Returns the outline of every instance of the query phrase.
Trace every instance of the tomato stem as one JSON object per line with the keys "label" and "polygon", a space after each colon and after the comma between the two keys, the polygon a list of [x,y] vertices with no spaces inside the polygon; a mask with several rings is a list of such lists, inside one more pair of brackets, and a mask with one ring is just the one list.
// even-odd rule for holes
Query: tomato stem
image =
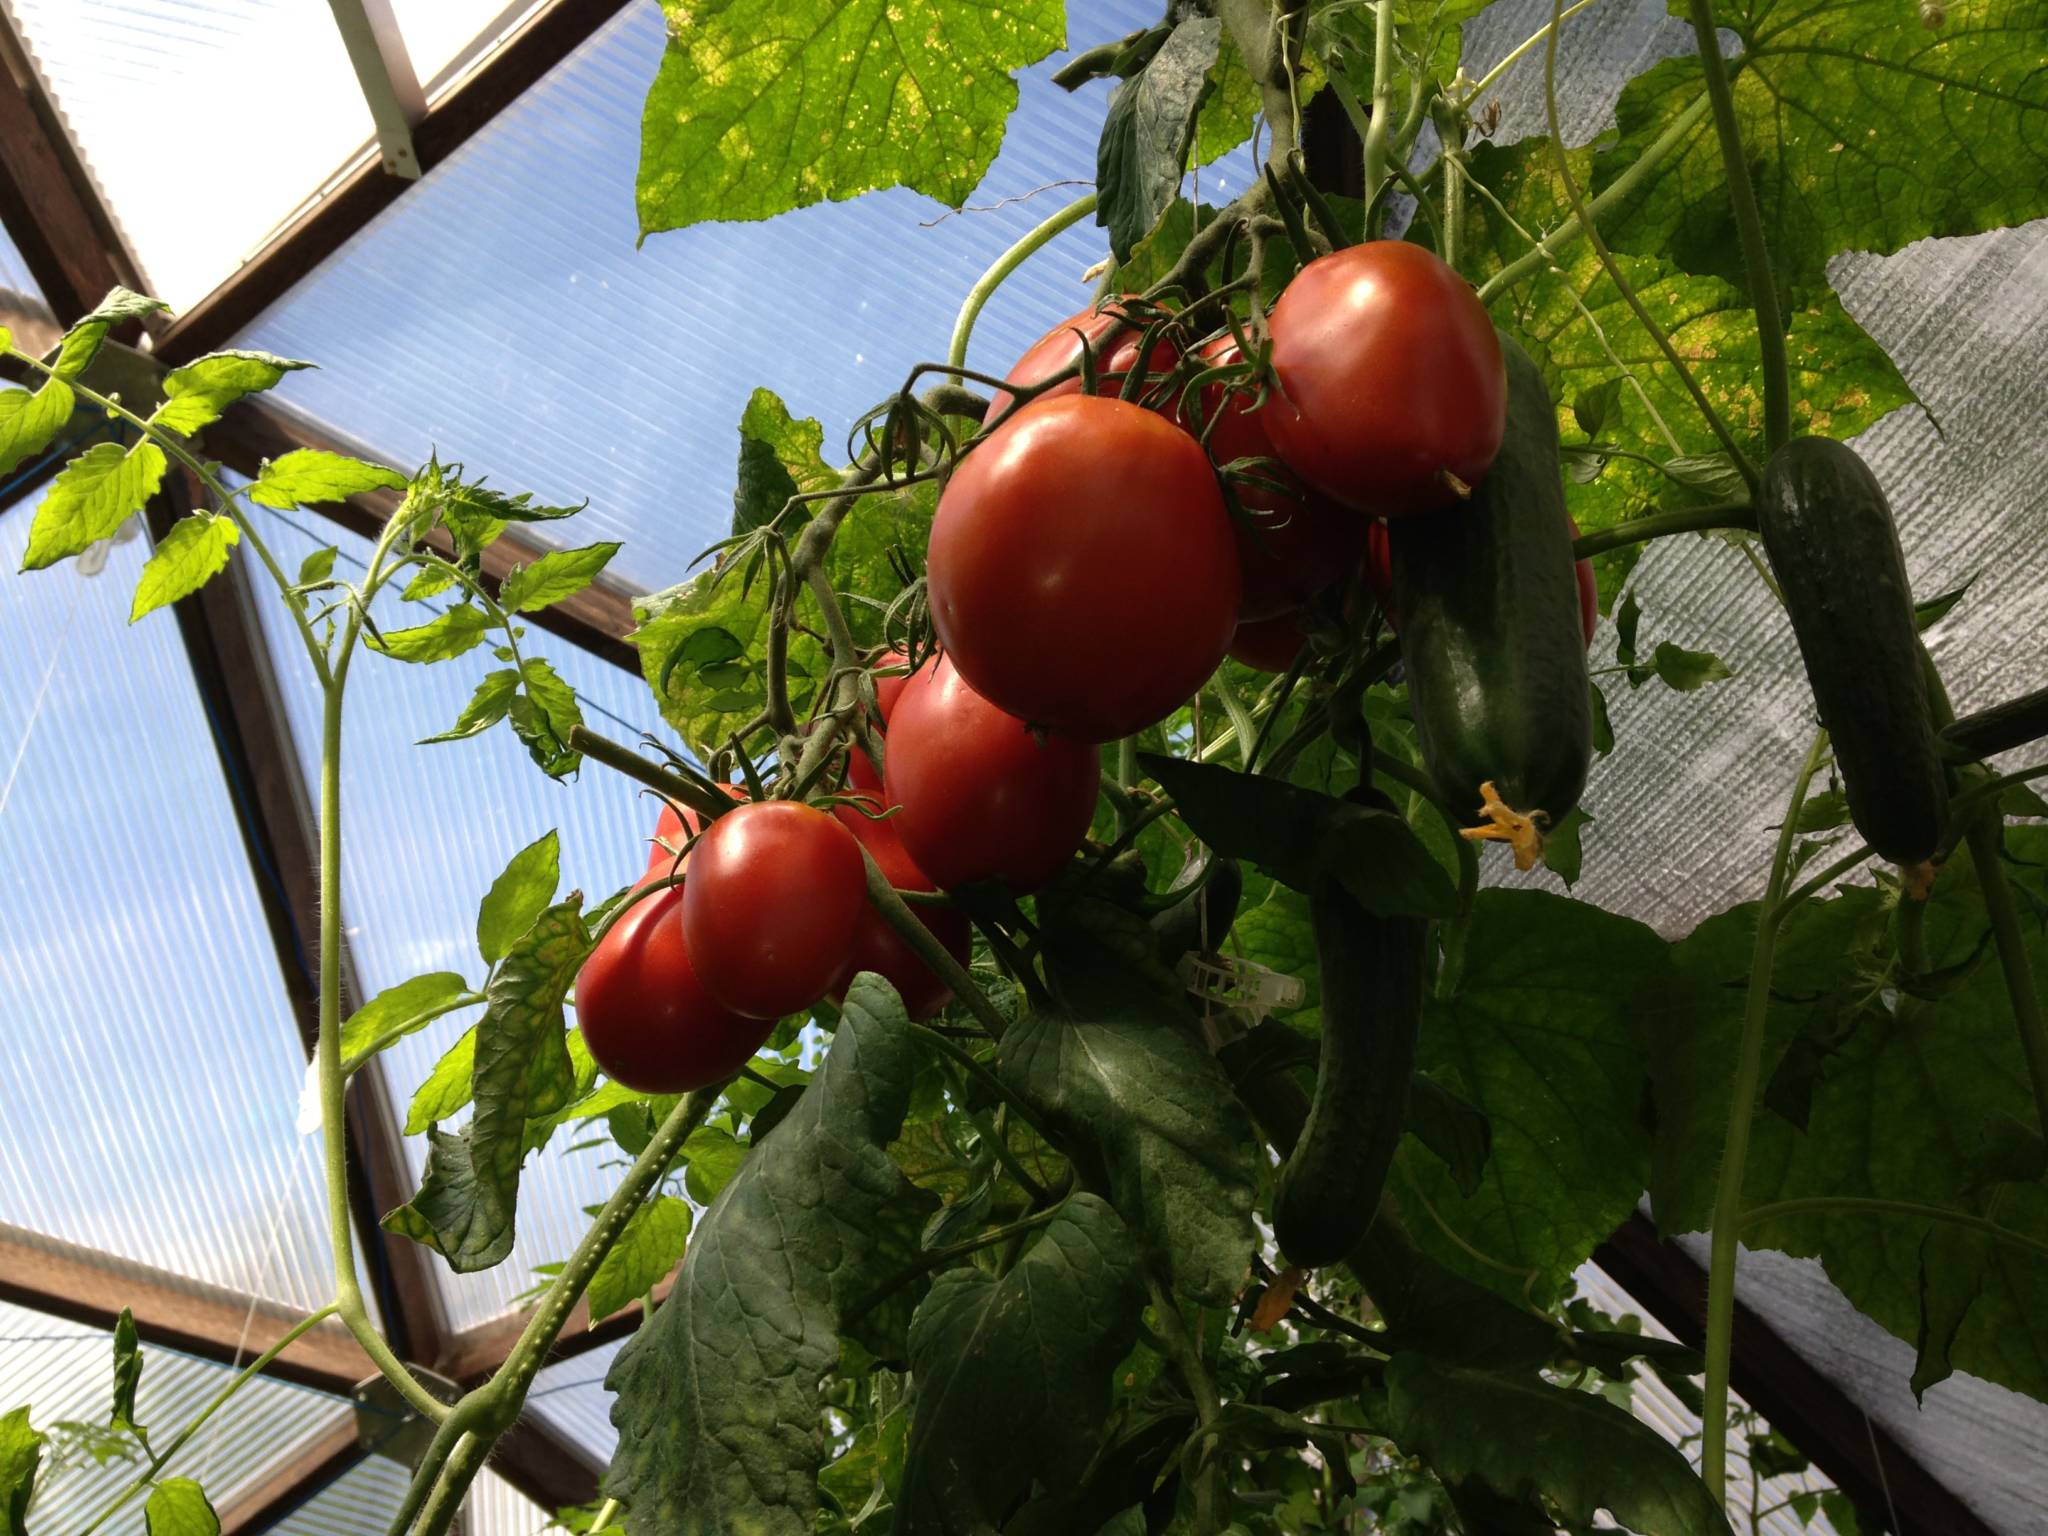
{"label": "tomato stem", "polygon": [[1000,1040],[1009,1022],[939,938],[928,929],[905,904],[869,851],[862,847],[869,900],[883,920],[946,985],[991,1036]]}
{"label": "tomato stem", "polygon": [[[1162,1285],[1147,1265],[1145,1276],[1158,1335],[1195,1404],[1198,1422],[1205,1431],[1218,1419],[1222,1407],[1220,1393],[1169,1287]],[[1200,1468],[1195,1481],[1195,1536],[1212,1536],[1217,1527],[1222,1461],[1215,1435],[1207,1435],[1199,1455]]]}
{"label": "tomato stem", "polygon": [[979,314],[996,289],[1030,257],[1079,220],[1095,210],[1099,198],[1092,190],[1034,227],[999,255],[969,290],[957,315],[949,344],[947,362],[956,369],[965,364],[970,336]]}
{"label": "tomato stem", "polygon": [[667,798],[680,802],[707,819],[713,819],[731,809],[735,802],[728,797],[712,793],[693,781],[661,767],[635,751],[582,725],[572,727],[568,745],[585,757],[634,779]]}
{"label": "tomato stem", "polygon": [[1580,536],[1573,544],[1574,559],[1585,559],[1625,546],[1677,534],[1726,529],[1755,530],[1755,513],[1747,501],[1727,501],[1631,519]]}
{"label": "tomato stem", "polygon": [[[1363,146],[1363,188],[1369,206],[1388,174],[1388,142],[1395,35],[1395,0],[1374,0],[1375,32],[1371,109]],[[1367,229],[1368,239],[1376,234],[1377,230]]]}
{"label": "tomato stem", "polygon": [[1536,46],[1545,42],[1558,22],[1571,17],[1595,3],[1595,0],[1576,0],[1552,22],[1545,25],[1513,49],[1474,84],[1459,103],[1461,109],[1468,110],[1477,104],[1480,98],[1500,80],[1510,68]]}

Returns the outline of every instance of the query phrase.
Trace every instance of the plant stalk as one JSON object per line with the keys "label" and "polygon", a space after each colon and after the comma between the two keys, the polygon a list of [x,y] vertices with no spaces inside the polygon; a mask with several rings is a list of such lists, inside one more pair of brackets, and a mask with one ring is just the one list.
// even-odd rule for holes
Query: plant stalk
{"label": "plant stalk", "polygon": [[901,899],[869,851],[863,848],[869,899],[886,923],[945,984],[991,1036],[999,1040],[1007,1027],[1007,1021],[965,969]]}
{"label": "plant stalk", "polygon": [[949,344],[947,359],[949,365],[957,369],[965,364],[970,337],[981,310],[999,286],[1023,263],[1061,233],[1095,210],[1098,200],[1097,194],[1091,191],[1048,218],[1021,237],[997,258],[970,289],[958,313]]}
{"label": "plant stalk", "polygon": [[1968,841],[2018,1030],[2034,1098],[2039,1130],[2048,1135],[2048,1024],[2044,1024],[2042,1004],[2032,973],[2017,909],[2002,863],[2003,827],[2002,819],[1995,803],[1971,822]]}
{"label": "plant stalk", "polygon": [[1387,175],[1389,119],[1391,108],[1392,58],[1395,36],[1394,0],[1375,0],[1375,41],[1371,112],[1363,147],[1363,186],[1366,203],[1370,206]]}
{"label": "plant stalk", "polygon": [[1675,534],[1723,529],[1755,530],[1755,513],[1747,501],[1727,501],[1632,519],[1582,535],[1573,544],[1574,559],[1587,559],[1610,550]]}

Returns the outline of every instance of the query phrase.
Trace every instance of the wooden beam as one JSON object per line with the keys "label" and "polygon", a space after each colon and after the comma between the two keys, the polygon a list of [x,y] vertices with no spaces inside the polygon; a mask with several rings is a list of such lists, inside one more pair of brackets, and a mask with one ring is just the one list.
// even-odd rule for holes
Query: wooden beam
{"label": "wooden beam", "polygon": [[[1820,1370],[1785,1342],[1760,1316],[1737,1301],[1730,1363],[1732,1388],[1813,1462],[1854,1504],[1869,1529],[1886,1529],[1886,1508],[1896,1509],[1902,1530],[1956,1536],[1997,1536],[1966,1504]],[[1705,1337],[1707,1275],[1685,1251],[1660,1240],[1652,1221],[1638,1212],[1594,1253],[1594,1262],[1685,1344],[1699,1349]]]}
{"label": "wooden beam", "polygon": [[[303,1317],[303,1312],[0,1222],[0,1300],[97,1328],[112,1329],[124,1307],[132,1310],[142,1342],[229,1364],[244,1363],[270,1347]],[[375,1368],[341,1324],[329,1322],[314,1328],[285,1351],[269,1374],[344,1397]]]}
{"label": "wooden beam", "polygon": [[[529,1319],[531,1308],[500,1317],[452,1335],[434,1370],[467,1386],[481,1381],[506,1360]],[[592,1324],[586,1299],[579,1300],[544,1363],[550,1365],[575,1357],[632,1334],[641,1322],[641,1307],[637,1302]],[[667,1298],[673,1282],[673,1276],[661,1280],[652,1290],[657,1306]]]}
{"label": "wooden beam", "polygon": [[[174,366],[222,346],[402,194],[411,183],[386,173],[374,156],[340,179],[208,296],[172,324],[159,339],[158,353]],[[430,172],[622,9],[626,0],[554,0],[539,10],[461,82],[433,105],[411,134],[420,168]]]}
{"label": "wooden beam", "polygon": [[361,1446],[353,1419],[347,1419],[291,1450],[263,1481],[217,1508],[222,1536],[255,1536],[274,1527],[349,1472],[370,1453]]}

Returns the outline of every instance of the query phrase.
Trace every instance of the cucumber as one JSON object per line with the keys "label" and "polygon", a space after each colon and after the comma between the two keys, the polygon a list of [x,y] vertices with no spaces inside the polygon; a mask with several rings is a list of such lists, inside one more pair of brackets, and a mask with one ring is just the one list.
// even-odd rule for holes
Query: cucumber
{"label": "cucumber", "polygon": [[1321,976],[1321,1040],[1317,1083],[1308,1118],[1280,1173],[1273,1211],[1275,1237],[1288,1262],[1305,1268],[1336,1263],[1350,1255],[1369,1229],[1403,1131],[1426,990],[1426,919],[1374,916],[1335,880],[1325,878],[1310,897],[1311,917]]}
{"label": "cucumber", "polygon": [[1401,646],[1423,760],[1447,805],[1462,819],[1483,824],[1465,835],[1511,842],[1519,869],[1532,867],[1541,854],[1543,829],[1571,812],[1584,788],[1593,742],[1590,688],[1554,409],[1536,363],[1503,333],[1508,390],[1506,431],[1493,467],[1463,507],[1388,521],[1394,601],[1401,615]]}
{"label": "cucumber", "polygon": [[1756,497],[1759,529],[1787,609],[1822,724],[1827,730],[1855,830],[1883,857],[1906,867],[1922,864],[1938,850],[1947,818],[1947,786],[1930,709],[1910,591],[1892,514],[1877,480],[1853,450],[1831,439],[1807,436],[1788,443],[1771,456]]}
{"label": "cucumber", "polygon": [[2044,689],[1957,719],[1940,731],[1942,743],[1964,758],[1977,759],[1988,757],[2048,736],[2048,689]]}
{"label": "cucumber", "polygon": [[1150,923],[1158,939],[1162,959],[1170,966],[1190,951],[1211,952],[1221,949],[1235,919],[1244,884],[1237,861],[1214,854],[1206,845],[1193,844],[1181,872],[1166,895],[1182,894],[1179,900],[1153,916]]}

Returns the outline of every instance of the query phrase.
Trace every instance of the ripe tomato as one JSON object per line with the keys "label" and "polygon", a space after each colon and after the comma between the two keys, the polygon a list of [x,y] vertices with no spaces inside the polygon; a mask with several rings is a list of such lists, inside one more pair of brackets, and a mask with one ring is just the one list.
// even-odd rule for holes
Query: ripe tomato
{"label": "ripe tomato", "polygon": [[1460,498],[1445,474],[1471,487],[1485,475],[1498,450],[1505,428],[1506,384],[1500,342],[1484,307],[1456,271],[1419,245],[1383,239],[1340,250],[1307,264],[1283,293],[1270,315],[1271,360],[1281,391],[1268,407],[1267,431],[1280,454],[1305,480],[1349,506],[1388,517],[1454,504]]}
{"label": "ripe tomato", "polygon": [[853,835],[826,813],[793,801],[777,800],[745,804],[716,821],[692,849],[682,911],[683,937],[705,989],[726,1006],[754,1018],[773,1018],[806,1009],[824,995],[845,966],[866,895],[865,865]]}
{"label": "ripe tomato", "polygon": [[[1097,394],[1116,395],[1136,362],[1144,327],[1129,316],[1123,305],[1137,296],[1128,294],[1109,301],[1106,308],[1085,310],[1063,321],[1032,345],[1004,377],[1010,384],[1033,385],[1078,363],[1084,335],[1096,359]],[[1171,340],[1161,336],[1154,344],[1146,363],[1147,375],[1169,371],[1179,359],[1179,350]],[[1083,392],[1078,373],[1035,398],[1041,400]],[[1014,396],[999,389],[993,396],[983,424],[991,423],[1009,406]]]}
{"label": "ripe tomato", "polygon": [[[658,821],[650,854],[648,873],[665,877],[674,869],[677,852],[702,830],[702,818],[688,807],[664,800]],[[727,784],[722,787],[735,801],[747,799],[747,792],[742,785]]]}
{"label": "ripe tomato", "polygon": [[1237,624],[1240,586],[1235,539],[1211,464],[1191,437],[1164,417],[1118,399],[1071,396],[1032,403],[963,460],[945,488],[931,529],[927,563],[928,598],[936,631],[952,663],[975,690],[1005,712],[1075,740],[1098,742],[1121,738],[1164,717],[1193,694],[1221,661]]}
{"label": "ripe tomato", "polygon": [[897,700],[890,727],[885,766],[886,799],[902,808],[890,822],[911,860],[944,890],[984,880],[1001,880],[1019,895],[1041,888],[1057,874],[1081,843],[1092,820],[1100,785],[1099,752],[1090,744],[1038,734],[973,691],[945,657],[914,675]]}
{"label": "ripe tomato", "polygon": [[[1234,523],[1242,580],[1240,622],[1273,618],[1306,602],[1336,582],[1358,559],[1365,537],[1366,519],[1303,485],[1285,466],[1277,463],[1259,471],[1259,478],[1289,482],[1285,490],[1244,479],[1236,484],[1239,505],[1254,515],[1250,524]],[[1269,402],[1254,409],[1258,391],[1249,385],[1227,391],[1220,382],[1203,388],[1201,404],[1210,455],[1219,467],[1240,459],[1279,459],[1265,426],[1273,408]],[[1228,334],[1203,345],[1200,355],[1206,363],[1219,366],[1238,362],[1242,352]]]}
{"label": "ripe tomato", "polygon": [[[1598,582],[1591,561],[1582,559],[1576,562],[1575,569],[1583,634],[1586,646],[1590,648],[1598,623]],[[1568,519],[1572,537],[1575,542],[1581,533],[1574,519]]]}
{"label": "ripe tomato", "polygon": [[1363,572],[1366,586],[1380,607],[1390,629],[1398,632],[1398,621],[1392,600],[1392,576],[1390,543],[1385,521],[1373,518],[1368,528],[1367,543]]}
{"label": "ripe tomato", "polygon": [[1246,666],[1272,674],[1283,674],[1290,668],[1305,642],[1293,612],[1288,612],[1270,618],[1240,623],[1228,653],[1231,657]]}
{"label": "ripe tomato", "polygon": [[[898,992],[911,1019],[921,1021],[936,1013],[951,996],[949,988],[917,955],[869,902],[864,904],[854,935],[852,956],[830,994],[841,999],[856,974],[869,970],[882,976]],[[878,821],[853,807],[840,806],[834,812],[873,858],[893,886],[900,890],[935,891],[939,888],[909,855],[895,829],[896,817]],[[910,909],[964,966],[971,952],[972,932],[968,916],[955,909],[919,906]]]}
{"label": "ripe tomato", "polygon": [[[908,680],[908,654],[900,648],[895,648],[876,659],[872,669],[880,718],[884,728],[891,717],[895,703]],[[850,749],[848,763],[848,784],[854,793],[875,798],[879,803],[882,790],[881,777],[875,771],[866,753],[856,746]]]}
{"label": "ripe tomato", "polygon": [[718,1003],[703,987],[690,961],[681,921],[684,888],[674,886],[641,899],[609,929],[583,965],[576,982],[576,1015],[585,1043],[601,1071],[624,1086],[645,1093],[682,1093],[706,1086],[732,1074],[761,1048],[774,1021],[747,1018]]}

